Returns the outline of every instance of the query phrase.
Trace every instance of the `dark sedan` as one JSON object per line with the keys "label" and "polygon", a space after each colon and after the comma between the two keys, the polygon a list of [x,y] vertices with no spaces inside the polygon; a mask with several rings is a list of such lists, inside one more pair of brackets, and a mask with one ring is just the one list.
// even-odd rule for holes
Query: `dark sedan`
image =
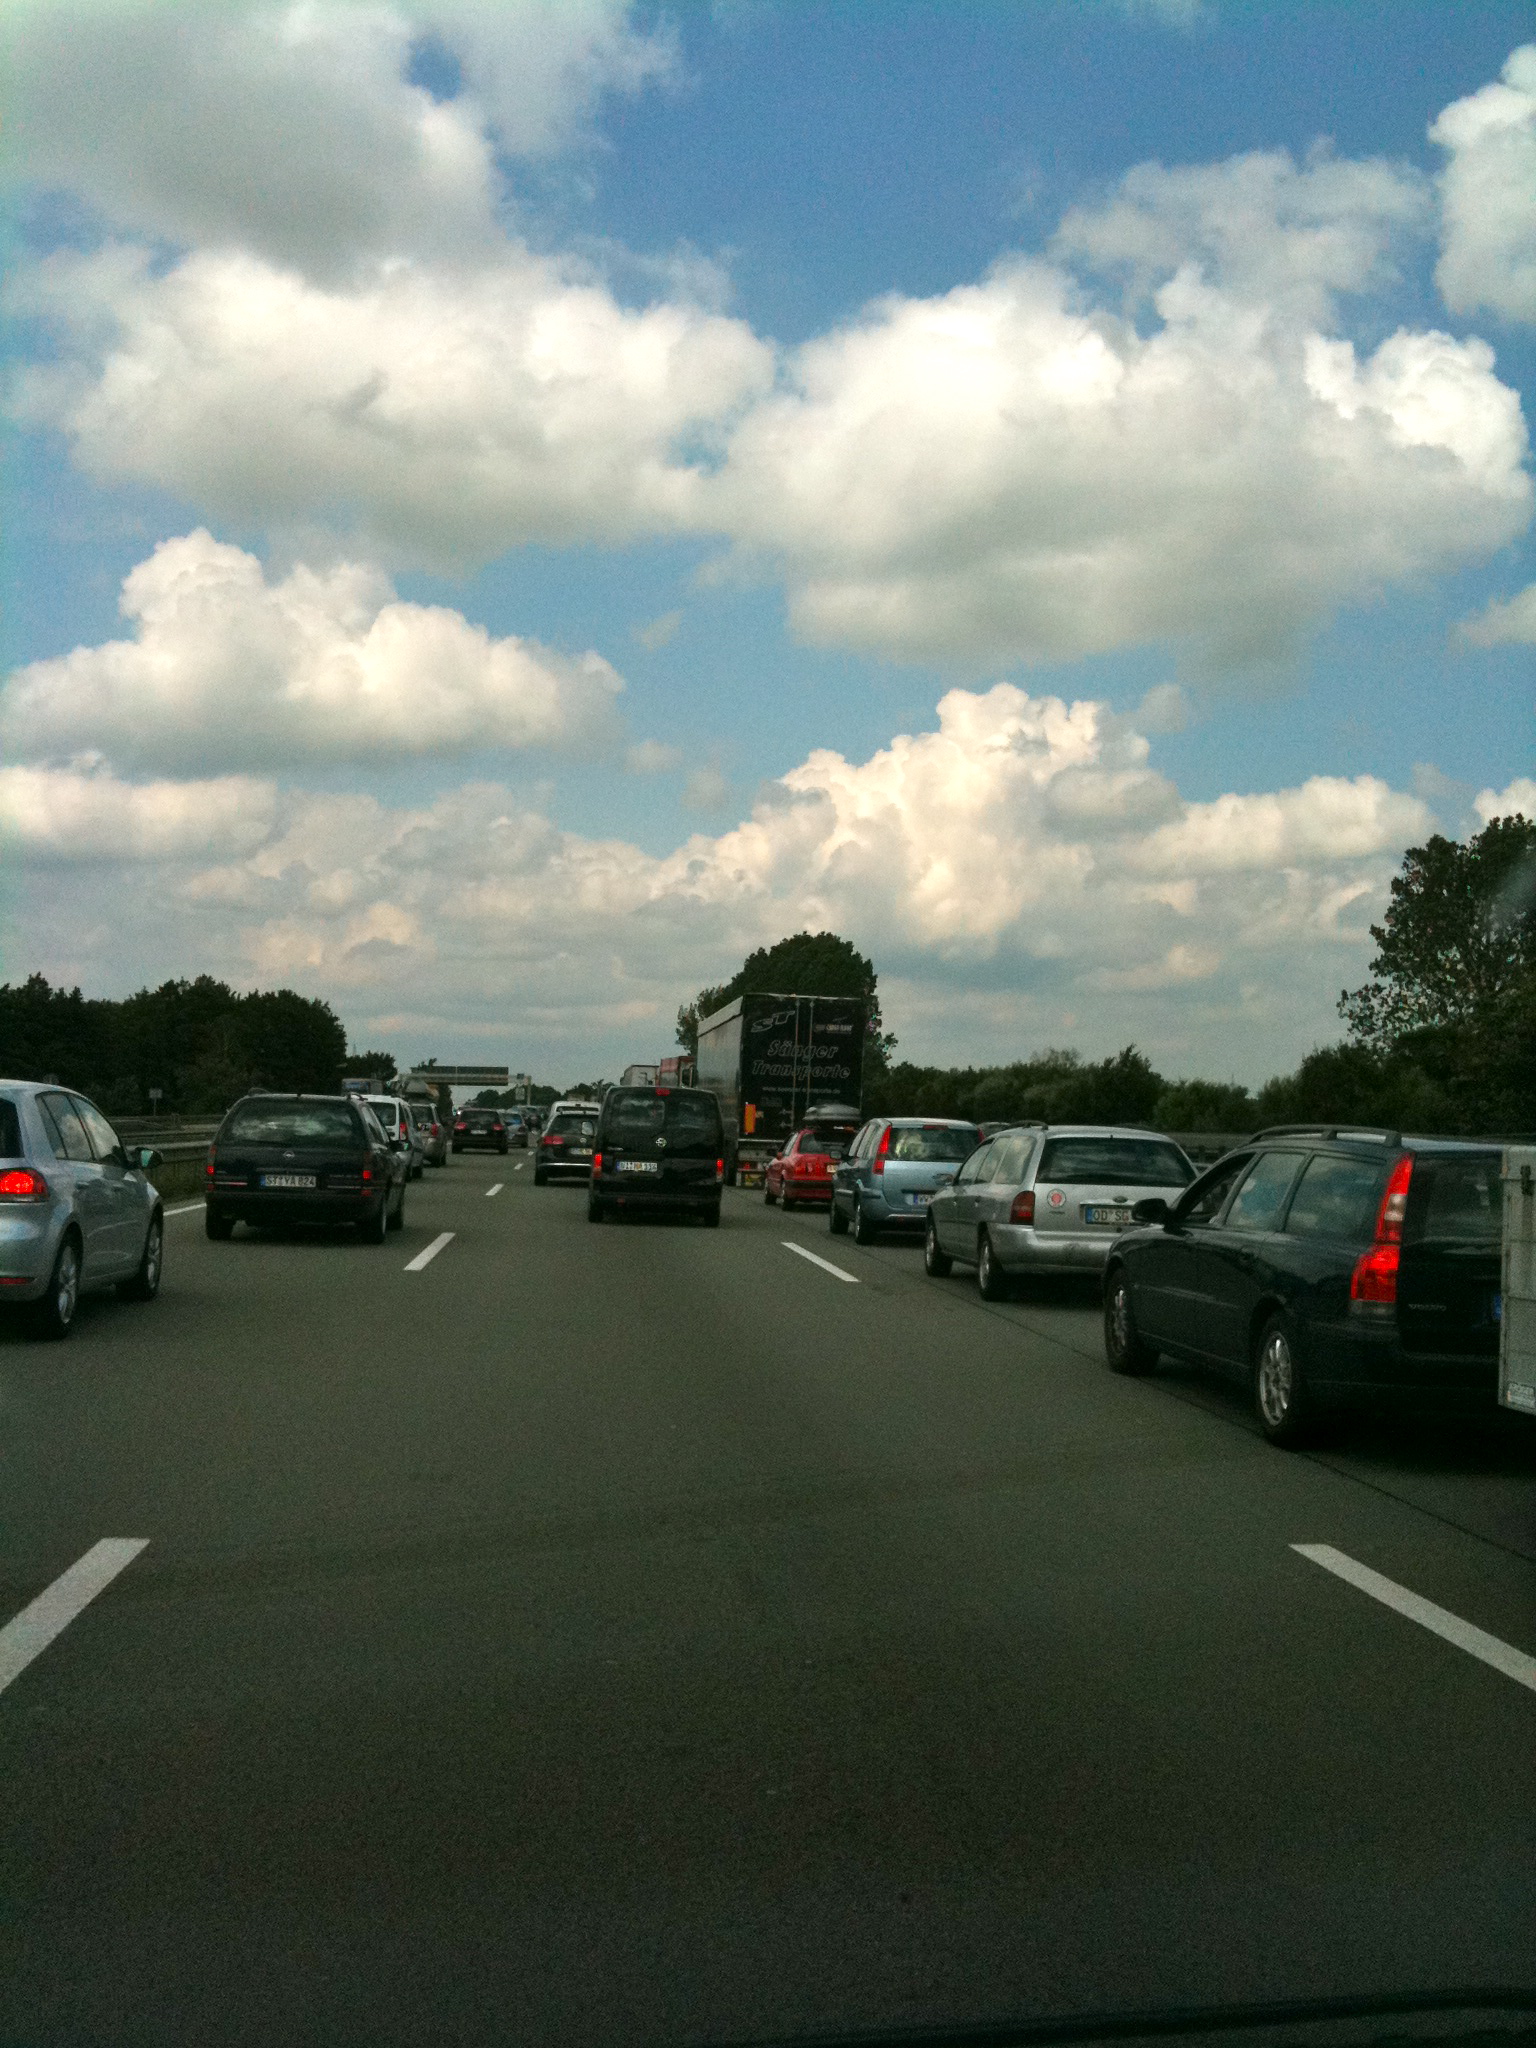
{"label": "dark sedan", "polygon": [[455,1153],[468,1149],[486,1149],[505,1154],[508,1149],[508,1133],[506,1123],[499,1109],[473,1106],[458,1113],[453,1124],[452,1149]]}
{"label": "dark sedan", "polygon": [[1316,1127],[1266,1131],[1201,1175],[1171,1207],[1159,1199],[1136,1204],[1136,1227],[1116,1242],[1105,1280],[1105,1342],[1109,1365],[1121,1373],[1145,1372],[1162,1353],[1214,1368],[1250,1387],[1261,1429],[1273,1443],[1304,1443],[1328,1408],[1388,1404],[1493,1411],[1496,1395],[1500,1313],[1501,1154],[1497,1147]]}
{"label": "dark sedan", "polygon": [[258,1226],[352,1223],[366,1242],[383,1243],[387,1231],[402,1228],[409,1140],[391,1141],[363,1101],[343,1096],[263,1095],[244,1098],[228,1112],[209,1150],[206,1171],[206,1234],[216,1242],[229,1239],[237,1222]]}

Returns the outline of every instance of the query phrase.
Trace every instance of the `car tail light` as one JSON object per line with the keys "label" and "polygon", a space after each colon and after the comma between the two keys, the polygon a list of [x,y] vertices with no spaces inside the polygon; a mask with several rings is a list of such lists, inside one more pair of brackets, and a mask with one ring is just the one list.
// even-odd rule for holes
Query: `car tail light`
{"label": "car tail light", "polygon": [[565,1142],[563,1136],[555,1135],[545,1136],[542,1142],[544,1146],[549,1147],[562,1146]]}
{"label": "car tail light", "polygon": [[361,1177],[362,1183],[366,1185],[372,1181],[374,1176],[372,1167],[366,1165],[362,1168]]}
{"label": "car tail light", "polygon": [[725,1169],[725,1163],[723,1158],[718,1158],[716,1164],[716,1181],[717,1185],[723,1185]]}
{"label": "car tail light", "polygon": [[205,1178],[210,1184],[213,1180],[216,1168],[216,1146],[211,1143],[208,1150],[205,1168]]}
{"label": "car tail light", "polygon": [[1351,1277],[1350,1301],[1379,1306],[1396,1306],[1402,1233],[1413,1169],[1412,1157],[1404,1157],[1394,1166],[1381,1202],[1376,1225],[1375,1242],[1357,1261]]}
{"label": "car tail light", "polygon": [[1035,1196],[1034,1189],[1020,1191],[1014,1198],[1009,1213],[1010,1222],[1018,1224],[1034,1224]]}
{"label": "car tail light", "polygon": [[594,1176],[600,1174],[602,1170],[603,1154],[599,1151],[594,1151],[592,1162],[592,1169]]}
{"label": "car tail light", "polygon": [[48,1199],[49,1191],[47,1182],[39,1173],[27,1168],[14,1168],[0,1172],[0,1202],[42,1202]]}
{"label": "car tail light", "polygon": [[875,1157],[872,1163],[872,1171],[876,1174],[882,1174],[884,1170],[891,1140],[891,1130],[888,1126],[883,1135]]}

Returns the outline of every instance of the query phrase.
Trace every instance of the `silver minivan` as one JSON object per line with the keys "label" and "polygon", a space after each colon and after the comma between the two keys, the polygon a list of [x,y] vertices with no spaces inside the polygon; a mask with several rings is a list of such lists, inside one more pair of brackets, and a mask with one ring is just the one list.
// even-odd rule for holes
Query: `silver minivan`
{"label": "silver minivan", "polygon": [[1102,1272],[1116,1236],[1131,1225],[1134,1204],[1155,1195],[1172,1203],[1196,1175],[1190,1160],[1173,1140],[1141,1128],[1094,1125],[1043,1125],[1006,1130],[975,1151],[948,1185],[936,1192],[927,1210],[924,1263],[931,1277],[946,1277],[955,1261],[975,1265],[981,1294],[988,1299],[1005,1298],[1014,1280],[1034,1275]]}
{"label": "silver minivan", "polygon": [[160,1197],[148,1175],[161,1157],[150,1149],[127,1151],[104,1115],[86,1097],[57,1085],[0,1080],[0,1302],[25,1307],[36,1334],[57,1339],[69,1334],[82,1289],[114,1283],[125,1298],[151,1300],[159,1291],[163,1263],[163,1215]]}

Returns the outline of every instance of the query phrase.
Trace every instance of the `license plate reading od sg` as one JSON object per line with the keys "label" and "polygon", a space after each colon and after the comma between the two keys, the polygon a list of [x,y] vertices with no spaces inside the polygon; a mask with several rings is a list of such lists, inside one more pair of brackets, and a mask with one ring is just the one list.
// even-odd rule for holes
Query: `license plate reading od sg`
{"label": "license plate reading od sg", "polygon": [[1084,1221],[1092,1226],[1125,1227],[1132,1222],[1131,1208],[1097,1205],[1084,1207]]}

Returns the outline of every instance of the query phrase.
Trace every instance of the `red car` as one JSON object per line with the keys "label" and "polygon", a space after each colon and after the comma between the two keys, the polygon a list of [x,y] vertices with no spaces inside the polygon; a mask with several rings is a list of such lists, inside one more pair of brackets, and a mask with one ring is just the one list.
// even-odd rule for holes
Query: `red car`
{"label": "red car", "polygon": [[817,1125],[802,1127],[767,1165],[764,1186],[764,1201],[771,1206],[780,1203],[787,1209],[794,1206],[831,1203],[833,1162],[843,1157],[857,1129],[857,1125]]}

